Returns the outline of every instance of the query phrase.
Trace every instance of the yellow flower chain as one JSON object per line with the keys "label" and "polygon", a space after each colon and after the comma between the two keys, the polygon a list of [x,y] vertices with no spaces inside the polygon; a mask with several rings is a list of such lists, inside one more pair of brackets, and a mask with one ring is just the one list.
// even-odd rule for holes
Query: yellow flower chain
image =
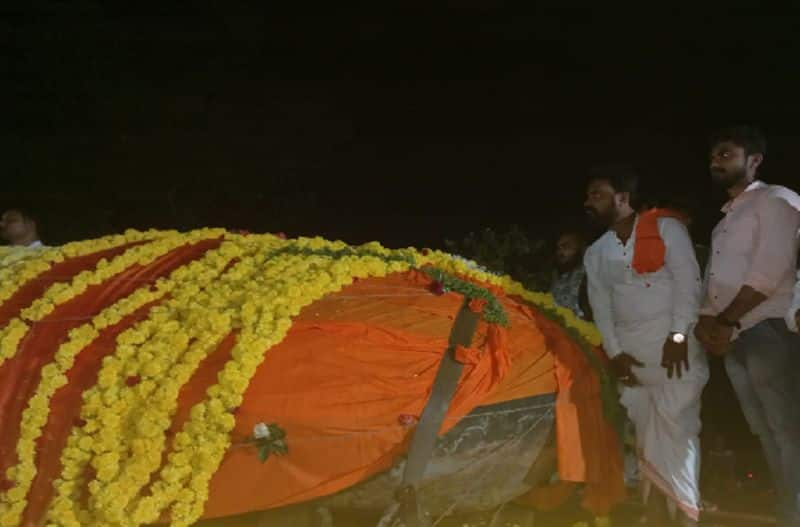
{"label": "yellow flower chain", "polygon": [[186,243],[194,243],[202,240],[220,237],[225,231],[221,229],[199,229],[183,235],[176,232],[160,233],[156,239],[147,243],[133,247],[110,260],[102,259],[98,262],[94,269],[81,272],[68,283],[62,282],[52,284],[43,295],[26,308],[21,311],[20,316],[13,319],[0,332],[0,366],[7,359],[15,355],[21,340],[28,331],[28,322],[35,322],[41,320],[53,311],[57,306],[67,302],[84,292],[89,286],[100,284],[125,270],[135,264],[147,265],[172,250]]}
{"label": "yellow flower chain", "polygon": [[[260,255],[243,259],[218,281],[194,295],[174,298],[175,313],[183,313],[178,319],[182,327],[190,326],[194,331],[188,336],[195,341],[188,351],[182,354],[169,350],[161,352],[161,365],[157,371],[148,371],[152,363],[141,363],[132,367],[143,374],[143,378],[155,382],[159,389],[150,393],[137,392],[141,399],[132,401],[120,415],[128,442],[134,449],[125,444],[118,444],[116,463],[107,468],[99,464],[101,460],[97,458],[98,482],[103,484],[89,489],[92,494],[90,505],[95,516],[101,518],[100,524],[111,522],[118,524],[127,519],[123,509],[148,482],[152,473],[161,465],[161,453],[166,445],[166,431],[177,408],[177,396],[182,386],[186,384],[208,354],[213,352],[234,327],[239,325],[235,311],[229,303],[232,291],[240,295],[255,283],[254,279],[267,256],[263,248]],[[99,471],[104,468],[115,475],[104,480]]]}
{"label": "yellow flower chain", "polygon": [[[354,277],[375,277],[409,269],[412,263],[382,257],[411,257],[417,266],[429,264],[450,273],[492,284],[560,316],[587,341],[599,345],[601,337],[594,326],[575,317],[570,310],[557,307],[550,294],[530,292],[509,277],[489,274],[443,252],[391,251],[374,242],[357,248],[367,253],[333,258],[320,254],[266,253],[270,250],[289,248],[314,251],[340,251],[350,246],[317,238],[282,241],[270,236],[228,236],[230,243],[242,258],[220,276],[191,263],[171,273],[174,285],[157,289],[162,297],[169,291],[169,299],[151,310],[147,319],[118,335],[116,351],[104,359],[97,385],[84,393],[81,414],[87,425],[73,428],[62,455],[62,475],[55,483],[56,495],[48,511],[48,526],[106,525],[133,526],[155,522],[169,508],[173,526],[191,525],[202,515],[209,484],[230,445],[230,433],[236,422],[229,410],[241,405],[242,397],[266,352],[285,337],[294,316],[304,307],[350,283]],[[114,315],[103,318],[106,309],[90,323],[70,332],[70,340],[60,346],[55,362],[44,369],[42,381],[24,416],[18,450],[21,459],[32,459],[34,442],[46,420],[50,396],[62,383],[76,353],[97,336],[97,329],[113,323]],[[163,467],[162,458],[166,445],[166,433],[177,407],[177,396],[201,362],[233,330],[239,330],[231,358],[218,375],[218,383],[207,390],[205,400],[191,408],[189,419],[172,440],[171,450]],[[46,316],[55,305],[80,293],[84,279],[48,289],[48,300],[37,301],[4,329],[3,345],[28,331],[24,319]],[[0,527],[16,526],[36,467],[22,462],[7,474],[18,484],[6,493]],[[85,468],[90,464],[96,471],[95,481],[84,482]],[[82,489],[89,487],[89,510],[81,506]],[[131,304],[144,301],[145,292],[131,294]],[[134,386],[125,383],[132,375],[142,379]],[[147,495],[142,494],[155,472],[156,478]],[[175,238],[175,234],[154,233],[150,237]],[[137,262],[132,256],[117,272]],[[99,264],[94,274],[105,268]]]}
{"label": "yellow flower chain", "polygon": [[[197,300],[205,298],[216,304],[225,297],[218,294],[203,294],[202,288],[205,283],[219,284],[235,280],[246,280],[250,276],[242,270],[253,257],[242,256],[245,249],[248,255],[258,251],[265,252],[268,242],[276,243],[280,240],[272,235],[237,237],[235,249],[242,258],[215,282],[215,275],[182,268],[175,271],[190,278],[172,291],[172,298],[165,304],[151,311],[149,318],[118,335],[116,352],[105,359],[98,377],[98,385],[86,392],[81,415],[88,423],[82,428],[73,428],[68,442],[78,448],[69,455],[62,455],[62,477],[56,484],[57,495],[49,512],[49,520],[55,524],[66,525],[86,525],[93,522],[92,513],[77,508],[77,501],[84,484],[82,477],[85,467],[90,461],[98,472],[97,479],[89,484],[90,494],[95,495],[112,480],[119,470],[120,450],[131,447],[136,457],[145,457],[149,451],[159,456],[161,449],[143,448],[148,442],[127,440],[127,434],[121,432],[121,417],[126,415],[159,385],[159,390],[153,397],[160,400],[159,409],[167,400],[175,404],[179,388],[188,380],[189,371],[185,368],[179,371],[181,382],[168,377],[164,364],[165,346],[169,349],[176,344],[183,350],[188,343],[187,334],[175,331],[179,320],[187,327],[206,328],[206,335],[198,333],[194,344],[184,355],[199,363],[230,330],[228,325],[198,309]],[[127,387],[124,382],[127,377],[138,373],[154,374],[135,387]],[[150,435],[155,428],[153,422],[142,419],[133,421]],[[165,373],[158,379],[152,369],[154,364]],[[168,426],[170,421],[159,421]],[[149,403],[140,405],[148,408]]]}
{"label": "yellow flower chain", "polygon": [[[153,239],[165,236],[165,232],[152,230],[144,232],[129,230],[123,234],[107,236],[94,240],[71,242],[59,247],[36,249],[19,249],[3,251],[4,260],[0,266],[0,303],[10,298],[23,286],[32,279],[51,268],[53,263],[61,262],[67,258],[73,258],[112,249],[126,244],[149,239]],[[17,261],[12,263],[7,260],[12,258]]]}
{"label": "yellow flower chain", "polygon": [[[243,327],[232,353],[232,358],[225,366],[219,376],[219,382],[207,390],[207,399],[191,408],[190,417],[182,431],[184,435],[174,438],[173,450],[158,482],[154,485],[152,500],[159,503],[158,493],[164,488],[183,479],[188,485],[180,489],[170,512],[173,527],[192,525],[201,515],[208,496],[208,485],[230,444],[230,432],[235,424],[235,418],[225,409],[240,405],[244,392],[267,350],[282,340],[291,325],[291,317],[299,313],[300,309],[352,282],[353,277],[377,277],[410,268],[406,262],[387,262],[373,256],[341,258],[337,261],[319,256],[281,256],[292,263],[291,271],[277,276],[270,276],[269,269],[265,269],[265,285],[274,294],[252,298],[255,305],[251,317],[252,322]],[[139,502],[136,513],[148,512],[152,514],[156,508],[145,498]]]}
{"label": "yellow flower chain", "polygon": [[[0,504],[0,527],[18,525],[27,503],[26,497],[36,473],[35,455],[36,441],[41,435],[50,413],[49,402],[55,392],[67,383],[66,374],[71,368],[77,355],[97,338],[101,331],[117,323],[143,306],[161,298],[172,290],[182,279],[202,273],[209,274],[220,271],[235,255],[229,242],[225,242],[218,249],[210,251],[199,260],[189,263],[186,269],[173,271],[169,277],[157,280],[153,290],[149,285],[141,287],[128,296],[103,310],[89,322],[70,330],[67,341],[61,344],[55,354],[53,361],[42,369],[40,381],[35,392],[22,416],[19,438],[16,449],[19,461],[17,465],[6,470],[6,478],[16,485],[3,495]],[[69,457],[80,456],[80,452],[69,452]]]}

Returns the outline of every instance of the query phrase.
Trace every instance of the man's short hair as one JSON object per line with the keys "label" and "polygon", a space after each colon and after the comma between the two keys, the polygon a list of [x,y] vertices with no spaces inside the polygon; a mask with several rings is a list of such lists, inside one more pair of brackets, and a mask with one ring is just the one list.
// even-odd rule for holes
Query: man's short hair
{"label": "man's short hair", "polygon": [[746,155],[759,154],[766,155],[767,144],[765,136],[758,127],[747,125],[740,125],[720,129],[716,131],[711,135],[709,143],[711,148],[722,142],[730,142],[744,149]]}
{"label": "man's short hair", "polygon": [[631,205],[635,210],[639,205],[639,177],[635,169],[628,165],[619,164],[615,165],[605,165],[593,167],[589,172],[588,182],[602,180],[608,182],[615,192],[620,193],[628,193]]}

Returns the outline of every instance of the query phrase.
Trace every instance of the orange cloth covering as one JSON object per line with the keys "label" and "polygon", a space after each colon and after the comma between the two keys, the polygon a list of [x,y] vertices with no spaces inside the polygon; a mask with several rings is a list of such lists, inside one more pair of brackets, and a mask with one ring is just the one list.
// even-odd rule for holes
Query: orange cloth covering
{"label": "orange cloth covering", "polygon": [[[556,402],[556,434],[559,477],[563,482],[586,483],[582,506],[596,515],[606,515],[616,505],[624,500],[626,494],[623,475],[624,470],[620,439],[610,422],[604,417],[600,393],[599,377],[580,348],[573,340],[563,338],[563,329],[536,310],[523,306],[523,311],[536,321],[538,326],[545,336],[548,348],[555,358],[555,370],[558,382],[558,392]],[[552,509],[564,503],[572,493],[573,487],[561,485],[552,488],[535,489],[523,500],[543,509]],[[600,348],[596,347],[593,351],[604,365],[608,360]]]}
{"label": "orange cloth covering", "polygon": [[656,272],[664,266],[665,261],[666,249],[658,229],[658,219],[666,217],[673,218],[681,218],[680,214],[669,209],[654,208],[639,214],[636,230],[636,235],[632,265],[635,270],[641,274]]}
{"label": "orange cloth covering", "polygon": [[[233,443],[212,481],[204,518],[219,517],[301,502],[339,491],[390,467],[396,456],[404,451],[412,431],[401,422],[401,415],[418,416],[423,409],[462,297],[453,293],[437,296],[427,292],[428,276],[414,271],[377,279],[361,280],[302,309],[285,340],[269,351],[251,383],[240,408],[234,410],[237,424],[232,435]],[[443,434],[476,406],[557,391],[557,382],[566,383],[569,402],[584,410],[559,424],[559,444],[565,465],[577,477],[593,481],[615,447],[607,447],[596,384],[576,380],[592,377],[587,365],[571,359],[577,349],[563,329],[523,303],[492,288],[511,318],[509,329],[480,323],[471,348],[458,349],[465,368],[442,428]],[[0,366],[0,468],[3,472],[15,462],[20,418],[39,381],[42,366],[48,364],[69,330],[82,324],[105,307],[219,245],[216,240],[178,248],[147,266],[134,266],[108,282],[98,285],[60,306],[28,331],[16,356]],[[100,337],[82,351],[68,374],[69,383],[54,394],[49,418],[38,444],[36,463],[38,472],[28,497],[25,522],[38,523],[52,495],[52,482],[60,473],[60,456],[70,429],[79,417],[82,392],[95,384],[101,360],[115,350],[115,336],[147,316],[149,305],[101,332]],[[6,323],[55,281],[63,281],[122,249],[57,263],[0,307],[0,323]],[[173,436],[186,420],[192,404],[200,401],[229,357],[236,336],[232,334],[203,363],[179,395],[179,407],[167,435]],[[257,422],[275,422],[286,430],[290,454],[258,463],[256,448],[245,443]],[[567,399],[559,395],[559,420]]]}

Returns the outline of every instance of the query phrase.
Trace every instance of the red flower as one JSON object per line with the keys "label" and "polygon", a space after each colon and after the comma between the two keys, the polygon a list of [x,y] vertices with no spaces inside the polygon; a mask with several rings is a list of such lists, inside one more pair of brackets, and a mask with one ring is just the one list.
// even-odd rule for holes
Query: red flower
{"label": "red flower", "polygon": [[439,281],[433,281],[428,288],[430,292],[437,296],[441,296],[445,294],[446,290],[444,284]]}
{"label": "red flower", "polygon": [[81,428],[87,425],[87,421],[86,420],[79,417],[73,421],[75,427],[81,427]]}
{"label": "red flower", "polygon": [[126,378],[126,384],[128,387],[132,387],[138,385],[141,381],[141,377],[137,375],[133,375],[135,376],[130,376]]}
{"label": "red flower", "polygon": [[7,479],[4,479],[0,480],[0,491],[1,491],[5,492],[15,487],[16,483]]}
{"label": "red flower", "polygon": [[277,237],[284,240],[287,239],[287,235],[286,234],[282,232],[277,232],[276,235]]}
{"label": "red flower", "polygon": [[429,255],[430,251],[429,249],[425,248],[424,247],[421,251],[422,255],[427,256]]}
{"label": "red flower", "polygon": [[235,407],[234,407],[230,409],[229,408],[229,413],[233,414],[237,414],[239,412],[240,408],[239,406]]}
{"label": "red flower", "polygon": [[417,417],[413,415],[407,414],[400,414],[398,417],[398,423],[402,426],[407,428],[415,425],[418,421]]}

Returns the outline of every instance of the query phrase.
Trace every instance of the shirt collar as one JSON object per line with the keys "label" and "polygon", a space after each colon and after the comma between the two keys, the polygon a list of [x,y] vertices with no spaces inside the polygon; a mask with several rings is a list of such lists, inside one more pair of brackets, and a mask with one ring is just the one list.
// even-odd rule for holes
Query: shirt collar
{"label": "shirt collar", "polygon": [[721,209],[722,212],[727,213],[731,210],[734,202],[741,199],[749,192],[766,187],[768,185],[762,181],[758,180],[754,180],[754,181],[750,183],[740,195],[733,199],[732,199],[725,203]]}

